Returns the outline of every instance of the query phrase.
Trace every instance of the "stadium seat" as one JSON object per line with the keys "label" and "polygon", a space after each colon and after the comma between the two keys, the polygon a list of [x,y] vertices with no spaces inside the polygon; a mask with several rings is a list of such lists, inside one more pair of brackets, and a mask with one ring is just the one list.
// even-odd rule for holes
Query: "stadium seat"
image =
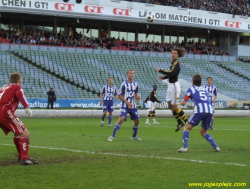
{"label": "stadium seat", "polygon": [[[139,84],[139,89],[143,99],[151,92],[153,84],[157,84],[158,88],[157,92],[160,99],[165,99],[167,86],[157,81],[158,74],[155,71],[156,68],[161,68],[168,69],[171,62],[171,57],[149,57],[111,54],[100,54],[82,53],[66,52],[48,51],[26,50],[15,50],[14,52],[16,55],[27,59],[31,64],[28,63],[7,52],[1,51],[1,60],[5,64],[1,64],[0,71],[9,73],[16,70],[20,72],[29,79],[25,80],[24,91],[31,95],[33,91],[29,91],[29,86],[36,86],[37,96],[47,97],[46,92],[51,85],[58,86],[57,91],[59,94],[58,98],[99,98],[98,94],[103,85],[107,84],[107,77],[113,77],[117,88],[126,78],[126,73],[129,68],[135,70],[135,79]],[[179,78],[192,82],[192,74],[199,73],[205,78],[209,76],[214,77],[214,83],[220,92],[230,97],[244,100],[249,98],[249,94],[243,89],[248,87],[249,81],[249,66],[244,63],[240,64],[220,62],[216,64],[203,59],[192,59],[180,58],[182,69]],[[1,83],[4,84],[4,74],[0,79]],[[183,96],[185,91],[183,90],[180,95]],[[207,81],[203,78],[203,85]],[[64,82],[63,80],[71,82],[71,84]],[[38,68],[41,68],[47,70],[47,72]]]}

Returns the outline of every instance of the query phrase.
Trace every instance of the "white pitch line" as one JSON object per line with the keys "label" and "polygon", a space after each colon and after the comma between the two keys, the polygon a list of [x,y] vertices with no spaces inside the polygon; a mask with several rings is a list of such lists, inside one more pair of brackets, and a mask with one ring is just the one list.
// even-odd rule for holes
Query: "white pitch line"
{"label": "white pitch line", "polygon": [[[162,126],[156,125],[158,126],[154,125],[139,125],[139,127],[154,127],[158,128],[156,127],[162,128],[173,129],[176,127],[166,126]],[[250,130],[240,129],[220,129],[214,128],[214,130],[218,130],[229,131],[243,131],[250,132]],[[88,125],[88,123],[76,123],[71,122],[67,123],[53,123],[56,125],[66,124],[73,125]],[[120,127],[132,127],[132,124],[131,126],[129,125],[123,125]],[[199,126],[198,127],[199,129]]]}
{"label": "white pitch line", "polygon": [[[250,166],[250,164],[231,163],[227,163],[215,162],[210,161],[196,160],[180,158],[171,157],[153,156],[140,155],[126,154],[111,153],[99,152],[93,152],[89,151],[77,150],[62,148],[47,147],[35,146],[31,146],[29,147],[40,149],[47,149],[52,150],[65,151],[81,153],[91,154],[104,155],[112,156],[129,157],[147,158],[161,159],[183,161],[199,163],[213,164],[217,164],[230,165],[239,166],[243,167]],[[0,144],[0,145],[5,146],[15,146],[12,144]]]}
{"label": "white pitch line", "polygon": [[[245,131],[250,132],[250,130],[240,129],[219,129],[215,128],[212,130],[216,130],[231,131]],[[148,125],[150,126],[146,125],[148,126],[142,125],[145,127],[156,127],[167,128],[171,128],[172,129],[176,127],[164,126],[160,126]],[[197,128],[200,128],[200,126],[197,126]]]}

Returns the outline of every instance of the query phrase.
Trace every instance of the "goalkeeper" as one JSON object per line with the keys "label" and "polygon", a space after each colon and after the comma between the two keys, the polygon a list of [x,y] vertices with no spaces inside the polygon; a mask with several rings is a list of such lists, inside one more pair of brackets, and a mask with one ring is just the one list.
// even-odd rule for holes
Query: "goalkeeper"
{"label": "goalkeeper", "polygon": [[10,132],[14,132],[14,143],[17,149],[18,153],[18,161],[20,161],[21,165],[26,165],[39,164],[36,161],[28,156],[29,150],[29,142],[30,134],[23,123],[19,119],[15,114],[15,112],[20,102],[22,104],[28,117],[32,117],[32,113],[29,107],[28,103],[21,87],[22,82],[22,78],[20,73],[15,72],[10,75],[9,80],[9,84],[5,85],[0,88],[0,126],[6,135]]}

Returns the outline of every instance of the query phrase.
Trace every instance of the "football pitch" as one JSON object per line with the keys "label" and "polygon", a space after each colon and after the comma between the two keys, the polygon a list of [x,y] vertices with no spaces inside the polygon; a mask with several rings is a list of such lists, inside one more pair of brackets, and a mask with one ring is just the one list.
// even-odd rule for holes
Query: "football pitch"
{"label": "football pitch", "polygon": [[[158,118],[159,125],[144,126],[145,118],[141,120],[138,135],[143,141],[135,141],[131,140],[133,122],[129,120],[122,125],[113,142],[107,142],[108,137],[112,134],[113,128],[107,128],[107,117],[104,128],[100,126],[100,118],[49,118],[34,119],[21,119],[31,133],[30,148],[30,156],[38,161],[40,165],[22,166],[17,162],[17,155],[11,132],[7,137],[1,131],[0,140],[0,189],[7,189],[72,189],[76,188],[97,189],[166,189],[205,188],[250,188],[250,118],[215,118],[213,131],[209,131],[222,151],[215,152],[210,144],[200,136],[199,125],[191,131],[190,135],[188,152],[184,153],[176,152],[182,145],[182,130],[174,133],[176,122],[173,118]],[[112,127],[118,119],[114,118]]]}

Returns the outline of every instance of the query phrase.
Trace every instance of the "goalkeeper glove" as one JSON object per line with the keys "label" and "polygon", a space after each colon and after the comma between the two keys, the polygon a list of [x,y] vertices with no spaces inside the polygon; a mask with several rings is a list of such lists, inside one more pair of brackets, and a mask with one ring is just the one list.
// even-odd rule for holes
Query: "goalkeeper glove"
{"label": "goalkeeper glove", "polygon": [[28,106],[25,110],[25,112],[27,116],[27,117],[31,117],[32,116],[32,112],[30,108]]}

